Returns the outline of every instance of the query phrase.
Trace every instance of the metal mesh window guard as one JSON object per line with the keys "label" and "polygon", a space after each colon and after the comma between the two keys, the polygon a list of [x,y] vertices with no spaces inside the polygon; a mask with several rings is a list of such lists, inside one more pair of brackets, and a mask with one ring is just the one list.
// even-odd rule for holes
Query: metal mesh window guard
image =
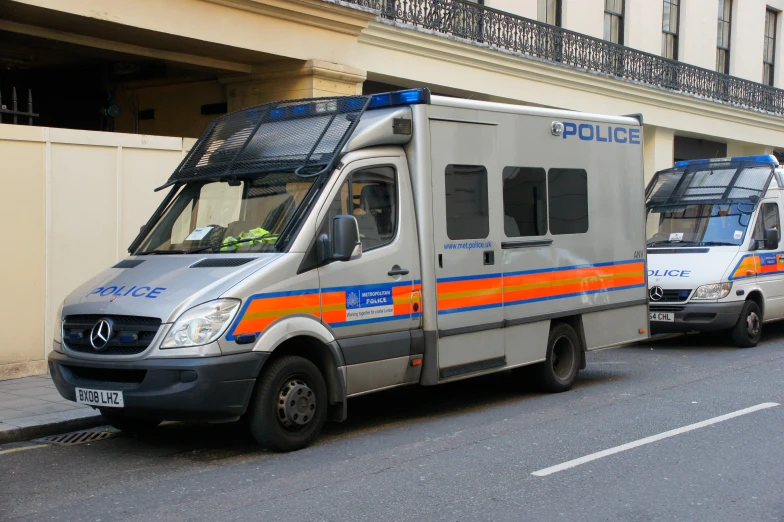
{"label": "metal mesh window guard", "polygon": [[381,19],[394,21],[442,34],[479,42],[489,46],[514,52],[529,57],[555,62],[565,66],[603,74],[625,81],[665,89],[683,94],[750,109],[784,115],[784,90],[679,62],[501,11],[463,0],[343,0],[344,3],[377,10]]}

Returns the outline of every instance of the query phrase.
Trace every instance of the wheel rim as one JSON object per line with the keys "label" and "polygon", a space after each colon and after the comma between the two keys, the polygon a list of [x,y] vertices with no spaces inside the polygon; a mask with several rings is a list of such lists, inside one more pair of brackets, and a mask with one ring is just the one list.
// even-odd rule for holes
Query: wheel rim
{"label": "wheel rim", "polygon": [[759,317],[756,312],[751,311],[748,315],[746,319],[747,325],[747,332],[749,337],[753,338],[760,334],[760,321]]}
{"label": "wheel rim", "polygon": [[554,343],[551,361],[553,372],[558,379],[565,380],[569,377],[572,371],[575,359],[573,342],[565,336],[561,336]]}
{"label": "wheel rim", "polygon": [[291,377],[285,380],[278,393],[276,408],[278,421],[285,428],[289,430],[299,430],[311,423],[315,415],[316,407],[316,394],[305,380],[299,377]]}

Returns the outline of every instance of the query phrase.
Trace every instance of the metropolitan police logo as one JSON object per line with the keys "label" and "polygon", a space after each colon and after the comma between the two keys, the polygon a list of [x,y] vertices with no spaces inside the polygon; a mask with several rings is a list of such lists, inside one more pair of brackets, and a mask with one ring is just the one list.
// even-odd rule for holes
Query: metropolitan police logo
{"label": "metropolitan police logo", "polygon": [[357,307],[360,303],[360,298],[357,292],[351,292],[349,293],[348,293],[346,298],[346,302],[349,307]]}

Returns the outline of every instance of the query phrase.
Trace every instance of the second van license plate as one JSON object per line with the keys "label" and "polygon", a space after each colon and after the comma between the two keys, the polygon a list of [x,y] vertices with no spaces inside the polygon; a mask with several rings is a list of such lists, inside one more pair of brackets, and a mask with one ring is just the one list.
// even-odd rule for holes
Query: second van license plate
{"label": "second van license plate", "polygon": [[649,321],[670,322],[674,322],[674,313],[656,312],[649,312]]}
{"label": "second van license plate", "polygon": [[94,406],[122,408],[124,405],[123,395],[122,391],[91,390],[89,389],[75,388],[76,398],[76,402],[80,404],[85,404]]}

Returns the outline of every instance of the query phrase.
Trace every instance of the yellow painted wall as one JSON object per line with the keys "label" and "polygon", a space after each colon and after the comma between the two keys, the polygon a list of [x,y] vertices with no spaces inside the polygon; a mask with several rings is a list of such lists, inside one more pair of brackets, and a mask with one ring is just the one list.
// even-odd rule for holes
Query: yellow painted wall
{"label": "yellow painted wall", "polygon": [[217,115],[201,115],[201,105],[226,102],[225,88],[217,81],[210,81],[122,90],[117,92],[117,99],[123,110],[122,114],[117,118],[115,128],[117,132],[134,133],[134,106],[139,110],[155,109],[154,119],[138,121],[138,133],[162,136],[175,136],[198,137]]}
{"label": "yellow painted wall", "polygon": [[14,327],[26,334],[0,347],[0,379],[45,372],[45,354],[51,347],[56,311],[64,298],[72,289],[125,256],[127,247],[163,197],[163,193],[154,193],[153,189],[165,181],[195,140],[179,138],[106,133],[8,125],[0,125],[0,182],[4,188],[0,195],[0,220],[8,226],[9,239],[0,258],[0,273],[7,274],[2,283],[7,296],[13,296],[0,302],[0,315],[14,318]]}

